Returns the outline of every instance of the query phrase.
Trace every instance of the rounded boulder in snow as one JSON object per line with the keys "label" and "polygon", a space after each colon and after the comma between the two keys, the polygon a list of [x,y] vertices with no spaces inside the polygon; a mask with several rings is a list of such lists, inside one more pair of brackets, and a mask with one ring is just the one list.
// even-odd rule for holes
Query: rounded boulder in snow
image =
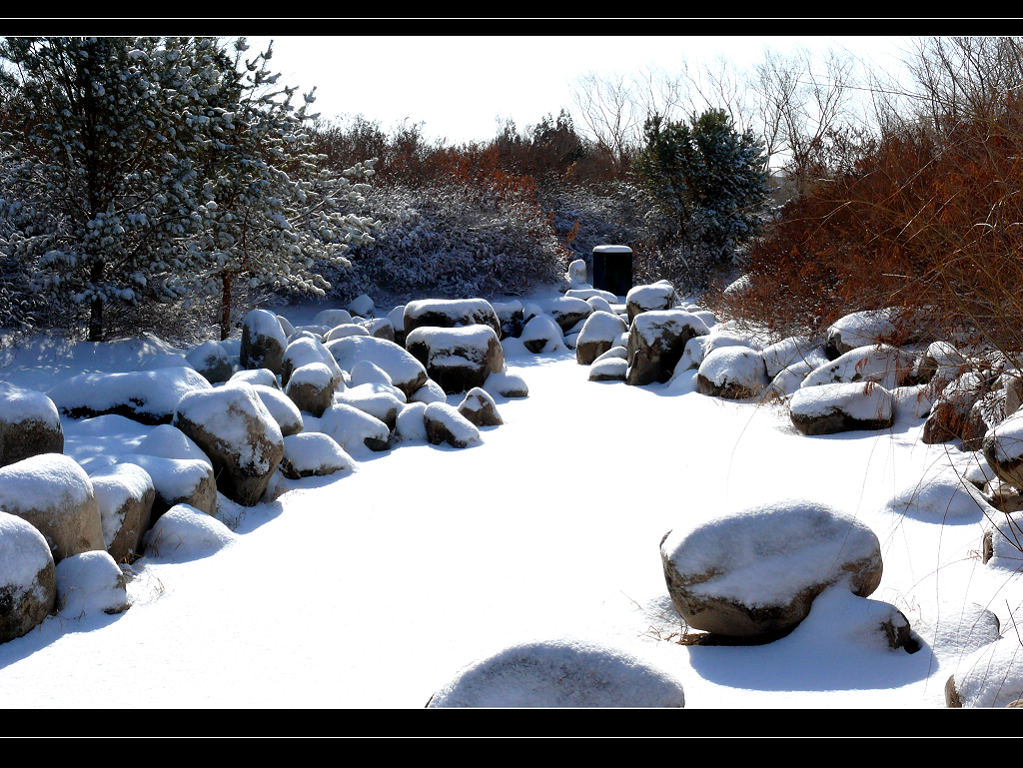
{"label": "rounded boulder in snow", "polygon": [[63,453],[64,439],[58,411],[52,400],[43,393],[19,388],[0,381],[0,466],[11,464],[32,456],[45,453]]}
{"label": "rounded boulder in snow", "polygon": [[242,368],[249,369],[267,368],[277,375],[281,373],[284,352],[287,345],[287,338],[279,320],[275,314],[266,310],[254,309],[245,316],[242,323],[242,334],[240,352],[240,361]]}
{"label": "rounded boulder in snow", "polygon": [[52,609],[56,598],[56,577],[54,559],[44,537],[33,525],[19,517],[0,510],[0,642],[4,642],[24,635],[45,619]]}
{"label": "rounded boulder in snow", "polygon": [[661,556],[669,595],[676,610],[691,627],[726,636],[766,640],[787,634],[807,616],[814,599],[827,587],[845,578],[853,594],[866,597],[878,587],[883,570],[878,538],[865,524],[814,501],[790,500],[754,507],[718,518],[686,533],[669,531],[661,541]]}
{"label": "rounded boulder in snow", "polygon": [[449,328],[421,327],[411,330],[406,339],[406,346],[409,352],[423,364],[429,377],[440,385],[447,394],[457,394],[484,384],[490,374],[502,372],[504,365],[504,353],[497,334],[490,325],[477,325]]}

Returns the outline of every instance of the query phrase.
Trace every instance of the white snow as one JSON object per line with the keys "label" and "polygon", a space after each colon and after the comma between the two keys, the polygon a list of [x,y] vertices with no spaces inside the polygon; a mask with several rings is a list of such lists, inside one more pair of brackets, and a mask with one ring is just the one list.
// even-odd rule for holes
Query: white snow
{"label": "white snow", "polygon": [[152,370],[98,374],[82,374],[69,378],[51,388],[47,394],[62,413],[70,413],[83,408],[99,413],[110,410],[118,406],[124,406],[133,412],[157,420],[170,418],[182,396],[192,392],[210,390],[211,386],[203,376],[190,367],[172,367]]}
{"label": "white snow", "polygon": [[37,421],[52,427],[58,427],[60,423],[60,418],[56,407],[51,399],[42,393],[34,390],[17,387],[6,382],[0,381],[0,424],[14,424],[27,421]]}
{"label": "white snow", "polygon": [[578,337],[577,343],[582,343],[600,341],[614,341],[623,332],[627,330],[626,323],[616,315],[610,312],[600,311],[595,311],[586,318]]}
{"label": "white snow", "polygon": [[265,337],[276,340],[283,348],[288,343],[285,334],[276,314],[267,310],[255,309],[247,313],[241,324],[249,329],[250,337],[253,341],[260,337]]}
{"label": "white snow", "polygon": [[365,445],[365,439],[370,438],[385,441],[389,439],[389,430],[383,422],[360,409],[344,403],[336,402],[323,413],[319,420],[319,430],[333,438],[345,451],[357,459],[365,458],[372,455],[373,451]]}
{"label": "white snow", "polygon": [[523,344],[530,342],[544,342],[538,353],[555,352],[566,348],[563,332],[560,327],[552,317],[544,312],[531,318],[524,326],[517,341]]}
{"label": "white snow", "polygon": [[912,359],[905,351],[885,344],[880,345],[857,347],[822,365],[810,373],[803,381],[803,388],[838,382],[874,381],[879,383],[887,389],[891,389],[902,384],[912,368]]}
{"label": "white snow", "polygon": [[179,563],[212,555],[235,542],[238,537],[217,519],[187,504],[177,504],[162,515],[146,535],[144,557],[136,564],[154,561]]}
{"label": "white snow", "polygon": [[873,310],[866,310],[849,314],[841,318],[828,328],[827,333],[829,337],[836,334],[840,336],[843,345],[852,348],[872,345],[894,333],[896,329],[893,321],[895,314],[891,307]]}
{"label": "white snow", "polygon": [[364,327],[354,323],[348,323],[336,326],[329,330],[323,337],[324,343],[349,336],[369,336],[372,334]]}
{"label": "white snow", "polygon": [[31,510],[60,509],[68,505],[79,506],[87,503],[94,495],[92,484],[83,468],[71,456],[50,453],[36,455],[0,468],[0,508],[15,514],[20,510]]}
{"label": "white snow", "polygon": [[11,585],[24,592],[32,587],[34,581],[40,570],[53,563],[51,551],[43,535],[32,525],[18,516],[6,512],[0,507],[0,590]]}
{"label": "white snow", "polygon": [[96,613],[117,613],[126,609],[128,605],[124,576],[112,557],[106,551],[88,551],[65,558],[56,564],[57,611],[62,618],[77,618]]}

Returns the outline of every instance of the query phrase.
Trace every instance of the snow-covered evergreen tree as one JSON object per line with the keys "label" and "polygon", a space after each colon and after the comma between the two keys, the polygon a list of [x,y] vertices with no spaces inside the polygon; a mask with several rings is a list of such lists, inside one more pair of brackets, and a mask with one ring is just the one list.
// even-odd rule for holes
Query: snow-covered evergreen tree
{"label": "snow-covered evergreen tree", "polygon": [[199,168],[201,182],[198,211],[201,221],[197,244],[206,262],[191,283],[219,296],[221,337],[226,338],[231,328],[232,290],[242,280],[250,287],[322,295],[330,285],[319,271],[324,268],[350,265],[344,254],[351,245],[373,242],[371,233],[376,223],[371,217],[356,215],[372,172],[372,159],[336,174],[311,150],[313,117],[306,113],[312,94],[296,109],[291,102],[297,88],[278,86],[279,76],[268,69],[272,48],[246,60],[244,38],[233,42],[233,54],[220,53],[231,65],[223,67],[219,99],[212,100],[205,114]]}
{"label": "snow-covered evergreen tree", "polygon": [[7,38],[0,42],[0,55],[7,71],[6,116],[1,137],[6,152],[0,159],[0,243],[6,255],[33,269],[37,288],[59,302],[69,300],[89,308],[89,340],[100,340],[104,332],[104,306],[113,301],[137,301],[140,297],[167,298],[173,291],[169,276],[193,268],[197,254],[188,236],[193,230],[195,171],[193,159],[197,136],[189,116],[201,113],[218,79],[211,61],[215,41],[200,39],[118,38]]}

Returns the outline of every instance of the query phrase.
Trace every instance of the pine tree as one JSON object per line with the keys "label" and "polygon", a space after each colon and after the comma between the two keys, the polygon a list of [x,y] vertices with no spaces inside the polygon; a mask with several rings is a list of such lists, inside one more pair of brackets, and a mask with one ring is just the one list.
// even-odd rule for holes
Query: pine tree
{"label": "pine tree", "polygon": [[768,176],[762,144],[749,132],[738,134],[724,110],[709,110],[687,122],[666,120],[655,113],[644,125],[645,146],[635,165],[638,179],[655,204],[660,223],[662,243],[682,249],[691,256],[686,262],[721,263],[730,259],[738,248],[756,235],[768,196]]}
{"label": "pine tree", "polygon": [[7,38],[0,42],[0,57],[7,65],[8,108],[1,136],[6,152],[0,159],[0,244],[5,254],[37,269],[35,287],[57,300],[69,300],[89,308],[88,339],[95,341],[104,338],[104,307],[112,301],[136,302],[140,297],[166,298],[173,294],[167,276],[189,269],[197,256],[187,236],[193,231],[195,125],[187,118],[202,111],[204,100],[216,82],[216,71],[201,63],[213,46],[210,40],[142,38]]}

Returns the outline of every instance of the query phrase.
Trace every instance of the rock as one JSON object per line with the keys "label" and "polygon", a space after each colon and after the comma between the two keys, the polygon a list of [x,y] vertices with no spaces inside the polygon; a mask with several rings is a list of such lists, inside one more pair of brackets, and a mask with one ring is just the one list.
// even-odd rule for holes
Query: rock
{"label": "rock", "polygon": [[839,383],[808,387],[804,386],[793,393],[789,402],[790,417],[794,426],[801,432],[808,435],[832,434],[845,431],[886,429],[892,426],[894,419],[894,399],[888,390],[872,382],[860,383]]}
{"label": "rock", "polygon": [[353,322],[352,314],[347,310],[334,308],[322,310],[315,315],[313,319],[313,325],[323,326],[328,329],[345,324],[349,324]]}
{"label": "rock", "polygon": [[405,304],[395,306],[387,315],[387,318],[394,330],[394,342],[402,348],[404,348],[405,339],[404,322],[404,314]]}
{"label": "rock", "polygon": [[52,552],[55,563],[68,556],[91,550],[104,550],[104,543],[100,514],[92,484],[88,476],[79,464],[69,457],[59,454],[40,454],[0,468],[0,509],[24,519],[36,527],[43,535]]}
{"label": "rock", "polygon": [[[447,395],[441,387],[433,381],[428,379],[424,385],[417,390],[408,401],[428,404],[434,402],[446,402]],[[490,376],[495,376],[500,374],[493,374]]]}
{"label": "rock", "polygon": [[271,476],[277,468],[283,455],[283,438],[278,425],[251,386],[240,384],[236,386],[192,393],[181,398],[172,423],[194,441],[206,454],[212,463],[219,491],[233,501],[249,507],[259,502]]}
{"label": "rock", "polygon": [[375,309],[374,300],[365,293],[360,295],[350,302],[347,306],[348,311],[357,316],[368,317],[372,316]]}
{"label": "rock", "polygon": [[350,387],[334,396],[334,402],[349,405],[365,412],[385,423],[389,429],[393,430],[397,416],[406,402],[400,390],[396,390],[398,395],[391,391],[393,387],[368,382],[357,386]]}
{"label": "rock", "polygon": [[285,478],[294,479],[311,476],[320,476],[352,470],[354,463],[352,457],[347,454],[334,439],[324,433],[305,433],[284,437],[284,453],[280,469]]}
{"label": "rock", "polygon": [[283,437],[299,433],[304,429],[304,421],[300,410],[291,397],[282,392],[279,388],[253,384],[252,387],[277,424]]}
{"label": "rock", "polygon": [[988,431],[1006,418],[1006,392],[1003,388],[984,393],[973,405],[968,414],[963,428],[962,441],[962,450],[967,451],[981,450],[983,439]]}
{"label": "rock", "polygon": [[569,282],[575,284],[586,284],[588,281],[587,266],[585,260],[581,259],[575,259],[570,262],[566,273],[566,277]]}
{"label": "rock", "polygon": [[132,463],[120,463],[108,471],[90,476],[100,514],[104,548],[116,563],[133,561],[142,551],[141,545],[143,536],[150,526],[153,507],[156,497],[155,486],[151,477],[142,467]]}
{"label": "rock", "polygon": [[276,316],[286,337],[289,338],[296,333],[296,328],[285,316],[278,314]]}
{"label": "rock", "polygon": [[524,643],[510,647],[466,667],[432,696],[427,706],[431,708],[467,707],[665,707],[680,708],[684,706],[684,691],[678,681],[629,653],[594,643],[563,639]]}
{"label": "rock", "polygon": [[585,300],[595,297],[602,299],[610,304],[618,303],[619,299],[613,292],[590,287],[588,288],[571,288],[564,293],[565,297],[578,298]]}
{"label": "rock", "polygon": [[810,361],[814,362],[813,369],[828,362],[821,345],[805,337],[788,337],[763,349],[762,354],[765,364],[766,373],[769,379],[773,379],[783,370],[797,363]]}
{"label": "rock", "polygon": [[492,302],[492,306],[498,317],[501,327],[500,339],[519,336],[525,323],[523,304],[518,299],[505,302]]}
{"label": "rock", "polygon": [[458,412],[474,425],[478,427],[497,426],[504,423],[497,410],[496,404],[492,396],[479,386],[470,390],[465,396],[457,408]]}
{"label": "rock", "polygon": [[56,596],[55,564],[48,544],[38,529],[27,521],[0,509],[0,643],[23,636],[44,620],[54,607]]}
{"label": "rock", "polygon": [[874,381],[889,389],[909,383],[913,362],[912,357],[901,350],[888,345],[858,347],[847,352],[837,358],[817,368],[805,378],[803,384],[803,388],[841,382],[848,383],[863,381]]}
{"label": "rock", "polygon": [[948,342],[942,341],[937,341],[930,344],[917,362],[914,371],[914,377],[918,382],[925,383],[930,381],[937,376],[949,382],[968,370],[969,361],[955,346]]}
{"label": "rock", "polygon": [[563,332],[559,324],[549,315],[545,313],[541,313],[530,318],[525,324],[519,338],[524,347],[534,354],[555,352],[564,349],[566,345]]}
{"label": "rock", "polygon": [[156,494],[151,513],[151,522],[156,520],[169,509],[179,503],[187,504],[211,515],[215,513],[217,504],[217,487],[213,467],[208,458],[198,459],[168,457],[145,454],[125,454],[118,457],[121,461],[133,463],[143,468],[152,479]]}
{"label": "rock", "polygon": [[276,374],[280,374],[285,349],[287,345],[287,338],[275,314],[266,310],[256,309],[249,312],[242,321],[242,335],[240,353],[240,366],[245,369],[266,368]]}
{"label": "rock", "polygon": [[35,455],[47,453],[63,453],[64,437],[58,411],[52,400],[41,392],[23,389],[0,381],[0,466],[12,464]]}
{"label": "rock", "polygon": [[814,598],[830,585],[846,580],[850,591],[859,596],[871,595],[881,581],[882,565],[879,542],[875,534],[861,522],[815,501],[790,500],[753,507],[717,518],[686,533],[669,531],[661,541],[661,554],[668,591],[675,609],[691,627],[726,636],[761,640],[782,636],[796,627],[809,612]]}
{"label": "rock", "polygon": [[605,299],[599,296],[592,296],[586,299],[587,302],[591,307],[593,311],[602,311],[616,314],[610,303]]}
{"label": "rock", "polygon": [[584,299],[562,296],[543,303],[545,312],[553,318],[560,328],[563,334],[567,334],[574,326],[583,321],[591,314],[592,308]]}
{"label": "rock", "polygon": [[702,394],[730,399],[748,399],[760,395],[768,383],[765,372],[763,359],[759,352],[743,346],[724,346],[713,350],[705,357],[698,370],[697,387]]}
{"label": "rock", "polygon": [[56,564],[57,610],[62,617],[75,618],[96,613],[116,614],[127,610],[129,606],[124,575],[110,554],[104,551],[90,551],[67,557]]}
{"label": "rock", "polygon": [[593,381],[625,381],[628,369],[628,364],[626,360],[619,358],[607,358],[593,363],[589,371],[588,380]]}
{"label": "rock", "polygon": [[765,390],[766,394],[781,397],[786,397],[792,394],[800,388],[807,375],[821,364],[818,362],[809,360],[797,362],[779,372],[771,381]]}
{"label": "rock", "polygon": [[226,349],[217,341],[207,341],[197,347],[188,354],[186,358],[188,362],[192,367],[212,384],[224,382],[230,379],[233,373],[233,366]]}
{"label": "rock", "polygon": [[243,382],[249,384],[266,386],[281,391],[281,387],[275,374],[268,369],[264,368],[258,369],[246,369],[235,372],[228,381],[232,383],[239,383]]}
{"label": "rock", "polygon": [[322,362],[312,362],[300,366],[291,373],[286,389],[286,394],[300,411],[305,411],[318,418],[332,403],[336,381],[330,368]]}
{"label": "rock", "polygon": [[528,387],[525,381],[520,375],[506,371],[496,373],[491,373],[481,387],[490,394],[509,398],[520,398],[528,396]]}
{"label": "rock", "polygon": [[423,364],[429,377],[440,385],[447,394],[456,394],[484,384],[489,374],[502,372],[504,365],[504,354],[496,332],[487,325],[470,325],[463,327],[446,328],[418,327],[407,334],[406,344],[408,351]]}
{"label": "rock", "polygon": [[376,318],[366,320],[361,324],[371,336],[394,342],[396,337],[394,328],[390,321],[386,318]]}
{"label": "rock", "polygon": [[363,384],[370,384],[383,385],[394,391],[396,395],[407,399],[402,391],[394,386],[389,374],[376,364],[368,360],[360,360],[349,370],[349,385],[353,387]]}
{"label": "rock", "polygon": [[951,707],[1004,707],[1017,700],[1023,690],[1023,655],[1016,632],[1010,631],[999,639],[985,645],[959,661],[956,672],[947,679],[945,690],[946,706]]}
{"label": "rock", "polygon": [[184,562],[209,556],[232,544],[238,538],[224,524],[212,516],[185,504],[177,504],[168,510],[154,525],[145,538],[145,555],[147,559],[154,559],[164,562]]}
{"label": "rock", "polygon": [[289,343],[285,352],[282,364],[281,377],[282,384],[287,386],[293,373],[298,368],[313,363],[318,363],[326,366],[331,374],[331,390],[335,389],[343,383],[344,377],[342,370],[336,359],[326,346],[318,340],[307,337],[300,337]]}
{"label": "rock", "polygon": [[663,280],[655,284],[635,286],[629,290],[626,299],[626,306],[629,324],[633,322],[636,316],[642,313],[652,311],[669,310],[674,306],[676,299],[674,287],[667,281]]}
{"label": "rock", "polygon": [[627,327],[624,321],[616,315],[609,312],[597,311],[590,314],[586,320],[579,334],[576,344],[576,355],[577,363],[585,365],[592,364],[596,358],[613,347],[621,333],[627,331]]}
{"label": "rock", "polygon": [[324,413],[320,420],[320,430],[331,437],[347,452],[358,459],[368,453],[387,451],[390,446],[390,430],[385,423],[371,415],[351,405],[335,402]]}
{"label": "rock", "polygon": [[326,348],[343,369],[350,371],[361,361],[371,362],[387,373],[393,384],[404,392],[405,396],[409,398],[426,383],[428,376],[424,365],[408,351],[397,344],[383,339],[372,337],[349,337],[327,343]]}
{"label": "rock", "polygon": [[427,299],[410,302],[404,307],[403,326],[406,337],[406,349],[408,345],[408,336],[415,329],[426,326],[441,328],[450,328],[458,326],[489,325],[500,340],[501,324],[491,304],[483,298],[455,300]]}
{"label": "rock", "polygon": [[1013,513],[989,517],[995,523],[986,525],[982,535],[981,546],[981,558],[983,563],[993,568],[1002,568],[1012,572],[1018,572],[1023,565],[1023,526],[1023,516]]}
{"label": "rock", "polygon": [[[975,372],[966,372],[945,386],[933,403],[921,434],[921,441],[927,444],[931,444],[968,437],[967,427],[972,409],[988,390],[985,379]],[[936,378],[931,381],[940,383],[941,379]],[[970,430],[970,437],[976,436]]]}
{"label": "rock", "polygon": [[117,414],[145,424],[161,424],[170,422],[177,404],[183,396],[195,392],[212,390],[210,383],[190,366],[118,373],[81,374],[72,377],[53,387],[48,394],[62,414],[77,419],[109,414]]}
{"label": "rock", "polygon": [[336,326],[329,330],[323,337],[324,343],[334,340],[351,336],[369,336],[371,335],[368,329],[361,325],[353,322]]}
{"label": "rock", "polygon": [[646,311],[633,319],[628,338],[629,369],[625,383],[632,385],[643,385],[656,382],[667,382],[671,377],[687,343],[692,337],[709,333],[706,325],[692,314],[681,310]]}
{"label": "rock", "polygon": [[445,443],[455,448],[463,448],[480,443],[481,439],[477,428],[453,407],[447,403],[430,403],[424,412],[424,420],[428,442],[433,445]]}
{"label": "rock", "polygon": [[598,363],[608,359],[620,359],[627,362],[628,358],[627,348],[625,346],[617,345],[612,347],[597,357],[593,362]]}
{"label": "rock", "polygon": [[852,313],[841,318],[827,329],[826,336],[825,350],[829,359],[834,359],[856,348],[891,342],[899,337],[896,325],[898,314],[892,307],[876,310],[868,310]]}
{"label": "rock", "polygon": [[425,419],[426,402],[411,402],[406,405],[397,416],[395,430],[395,436],[397,440],[404,443],[415,442],[427,442]]}

